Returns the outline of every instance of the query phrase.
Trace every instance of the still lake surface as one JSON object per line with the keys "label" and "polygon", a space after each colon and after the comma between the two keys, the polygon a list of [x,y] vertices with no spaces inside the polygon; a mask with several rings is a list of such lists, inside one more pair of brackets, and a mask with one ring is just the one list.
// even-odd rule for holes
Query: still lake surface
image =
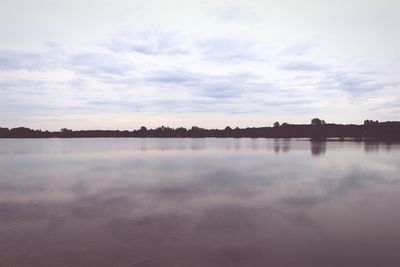
{"label": "still lake surface", "polygon": [[110,266],[119,267],[142,266],[294,266],[298,267],[327,266],[400,267],[400,144],[374,143],[346,141],[315,142],[310,140],[260,139],[110,139],[0,139],[0,266]]}

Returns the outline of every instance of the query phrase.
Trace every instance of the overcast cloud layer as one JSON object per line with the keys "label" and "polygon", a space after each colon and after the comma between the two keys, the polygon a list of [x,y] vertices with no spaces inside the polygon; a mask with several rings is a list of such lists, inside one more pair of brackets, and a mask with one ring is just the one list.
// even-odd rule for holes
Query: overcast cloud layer
{"label": "overcast cloud layer", "polygon": [[271,126],[273,122],[308,123],[312,117],[319,117],[328,122],[361,123],[364,119],[385,120],[400,120],[400,1],[395,0],[281,1],[182,1],[155,0],[137,1],[76,0],[62,1],[0,0],[0,127],[24,126],[52,130],[64,127],[76,129],[133,129],[144,125],[150,127],[165,125],[176,127],[180,126],[223,127]]}

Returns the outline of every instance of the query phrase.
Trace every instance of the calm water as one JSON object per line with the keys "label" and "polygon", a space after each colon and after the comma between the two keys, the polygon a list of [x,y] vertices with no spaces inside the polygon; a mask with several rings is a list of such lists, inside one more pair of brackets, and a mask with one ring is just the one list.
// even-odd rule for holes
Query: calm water
{"label": "calm water", "polygon": [[307,140],[237,139],[82,139],[4,140],[0,142],[0,266],[112,266],[119,267],[142,266],[274,266],[307,266],[400,267],[400,144],[349,142],[311,142]]}

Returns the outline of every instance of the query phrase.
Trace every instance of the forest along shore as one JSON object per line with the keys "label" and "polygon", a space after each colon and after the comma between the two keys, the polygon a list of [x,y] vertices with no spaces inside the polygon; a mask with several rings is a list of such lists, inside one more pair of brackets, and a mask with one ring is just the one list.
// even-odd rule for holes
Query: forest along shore
{"label": "forest along shore", "polygon": [[292,124],[275,122],[272,127],[264,127],[232,128],[228,126],[223,129],[206,129],[194,126],[188,129],[182,127],[176,128],[172,128],[163,126],[153,129],[148,129],[143,126],[139,129],[135,130],[72,130],[64,128],[59,131],[52,131],[34,130],[26,127],[8,128],[0,128],[0,138],[84,138],[107,137],[133,137],[182,138],[194,138],[211,137],[224,138],[228,137],[239,138],[243,137],[254,138],[330,138],[356,138],[367,139],[390,140],[400,140],[400,122],[382,122],[366,120],[363,124],[359,125],[351,124],[350,125],[325,123],[322,119],[313,119],[310,124]]}

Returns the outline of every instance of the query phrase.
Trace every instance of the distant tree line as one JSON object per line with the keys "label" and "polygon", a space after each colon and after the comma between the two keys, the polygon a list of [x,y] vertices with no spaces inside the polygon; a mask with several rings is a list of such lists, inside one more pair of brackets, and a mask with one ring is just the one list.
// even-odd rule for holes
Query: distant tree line
{"label": "distant tree line", "polygon": [[0,138],[81,138],[85,137],[89,138],[100,137],[155,137],[166,138],[170,137],[183,138],[187,137],[193,138],[216,137],[222,138],[227,137],[239,138],[243,137],[258,138],[256,137],[271,138],[346,138],[371,138],[391,140],[400,140],[400,122],[382,122],[367,120],[361,125],[352,124],[348,125],[327,123],[319,118],[315,118],[311,120],[311,124],[292,124],[275,122],[272,127],[232,128],[228,126],[224,129],[206,129],[194,126],[188,129],[182,127],[176,128],[172,128],[163,126],[153,129],[148,129],[144,126],[139,129],[130,131],[126,130],[80,130],[76,131],[64,128],[59,131],[49,131],[33,130],[25,127],[11,128],[0,128]]}

